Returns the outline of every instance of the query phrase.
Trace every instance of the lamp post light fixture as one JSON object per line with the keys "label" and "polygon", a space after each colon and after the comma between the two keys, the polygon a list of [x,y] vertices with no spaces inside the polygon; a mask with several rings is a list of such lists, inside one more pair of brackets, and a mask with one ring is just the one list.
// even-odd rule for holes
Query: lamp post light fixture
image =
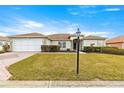
{"label": "lamp post light fixture", "polygon": [[80,35],[81,33],[79,28],[78,28],[76,33],[77,37],[77,76],[79,73],[79,55],[80,43]]}

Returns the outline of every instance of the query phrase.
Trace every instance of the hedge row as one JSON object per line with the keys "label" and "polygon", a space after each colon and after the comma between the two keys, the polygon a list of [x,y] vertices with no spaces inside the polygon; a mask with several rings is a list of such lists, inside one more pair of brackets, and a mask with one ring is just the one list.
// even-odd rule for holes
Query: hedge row
{"label": "hedge row", "polygon": [[102,51],[102,53],[114,54],[119,55],[124,55],[124,49],[112,48],[103,48]]}
{"label": "hedge row", "polygon": [[115,47],[84,47],[84,51],[87,52],[95,52],[104,53],[111,54],[124,55],[124,49],[119,49]]}
{"label": "hedge row", "polygon": [[56,52],[60,51],[60,46],[56,45],[42,45],[41,47],[41,51],[46,52]]}
{"label": "hedge row", "polygon": [[101,48],[103,47],[84,47],[84,52],[101,52]]}

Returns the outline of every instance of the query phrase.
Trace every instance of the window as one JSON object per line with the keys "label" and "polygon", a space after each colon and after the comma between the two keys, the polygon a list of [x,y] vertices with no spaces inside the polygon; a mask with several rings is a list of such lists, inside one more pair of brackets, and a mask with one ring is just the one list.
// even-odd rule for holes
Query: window
{"label": "window", "polygon": [[58,43],[61,49],[62,48],[66,48],[66,42],[62,41],[58,42]]}
{"label": "window", "polygon": [[61,47],[62,46],[60,41],[59,43],[58,41],[59,46]]}
{"label": "window", "polygon": [[63,42],[63,48],[66,48],[66,42]]}

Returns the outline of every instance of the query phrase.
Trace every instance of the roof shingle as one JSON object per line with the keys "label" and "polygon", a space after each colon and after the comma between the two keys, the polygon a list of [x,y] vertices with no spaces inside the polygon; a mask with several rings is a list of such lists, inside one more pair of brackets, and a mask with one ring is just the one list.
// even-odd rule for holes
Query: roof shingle
{"label": "roof shingle", "polygon": [[10,36],[8,37],[48,37],[40,33],[29,33],[27,34],[22,34]]}
{"label": "roof shingle", "polygon": [[94,36],[90,35],[85,37],[82,39],[87,40],[104,40],[108,38],[98,36]]}
{"label": "roof shingle", "polygon": [[0,41],[9,41],[9,38],[8,37],[0,36]]}
{"label": "roof shingle", "polygon": [[48,38],[52,40],[71,40],[69,39],[70,35],[71,34],[51,34],[53,35],[48,35]]}

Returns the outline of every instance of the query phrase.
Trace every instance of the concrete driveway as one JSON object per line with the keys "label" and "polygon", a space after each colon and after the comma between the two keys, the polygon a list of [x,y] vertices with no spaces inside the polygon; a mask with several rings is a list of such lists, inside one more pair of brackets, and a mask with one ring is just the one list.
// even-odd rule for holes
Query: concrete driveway
{"label": "concrete driveway", "polygon": [[10,76],[11,78],[11,75],[7,70],[6,68],[12,64],[13,64],[19,61],[31,56],[37,53],[38,52],[10,52],[6,53],[0,54],[0,80],[8,80],[9,78]]}

